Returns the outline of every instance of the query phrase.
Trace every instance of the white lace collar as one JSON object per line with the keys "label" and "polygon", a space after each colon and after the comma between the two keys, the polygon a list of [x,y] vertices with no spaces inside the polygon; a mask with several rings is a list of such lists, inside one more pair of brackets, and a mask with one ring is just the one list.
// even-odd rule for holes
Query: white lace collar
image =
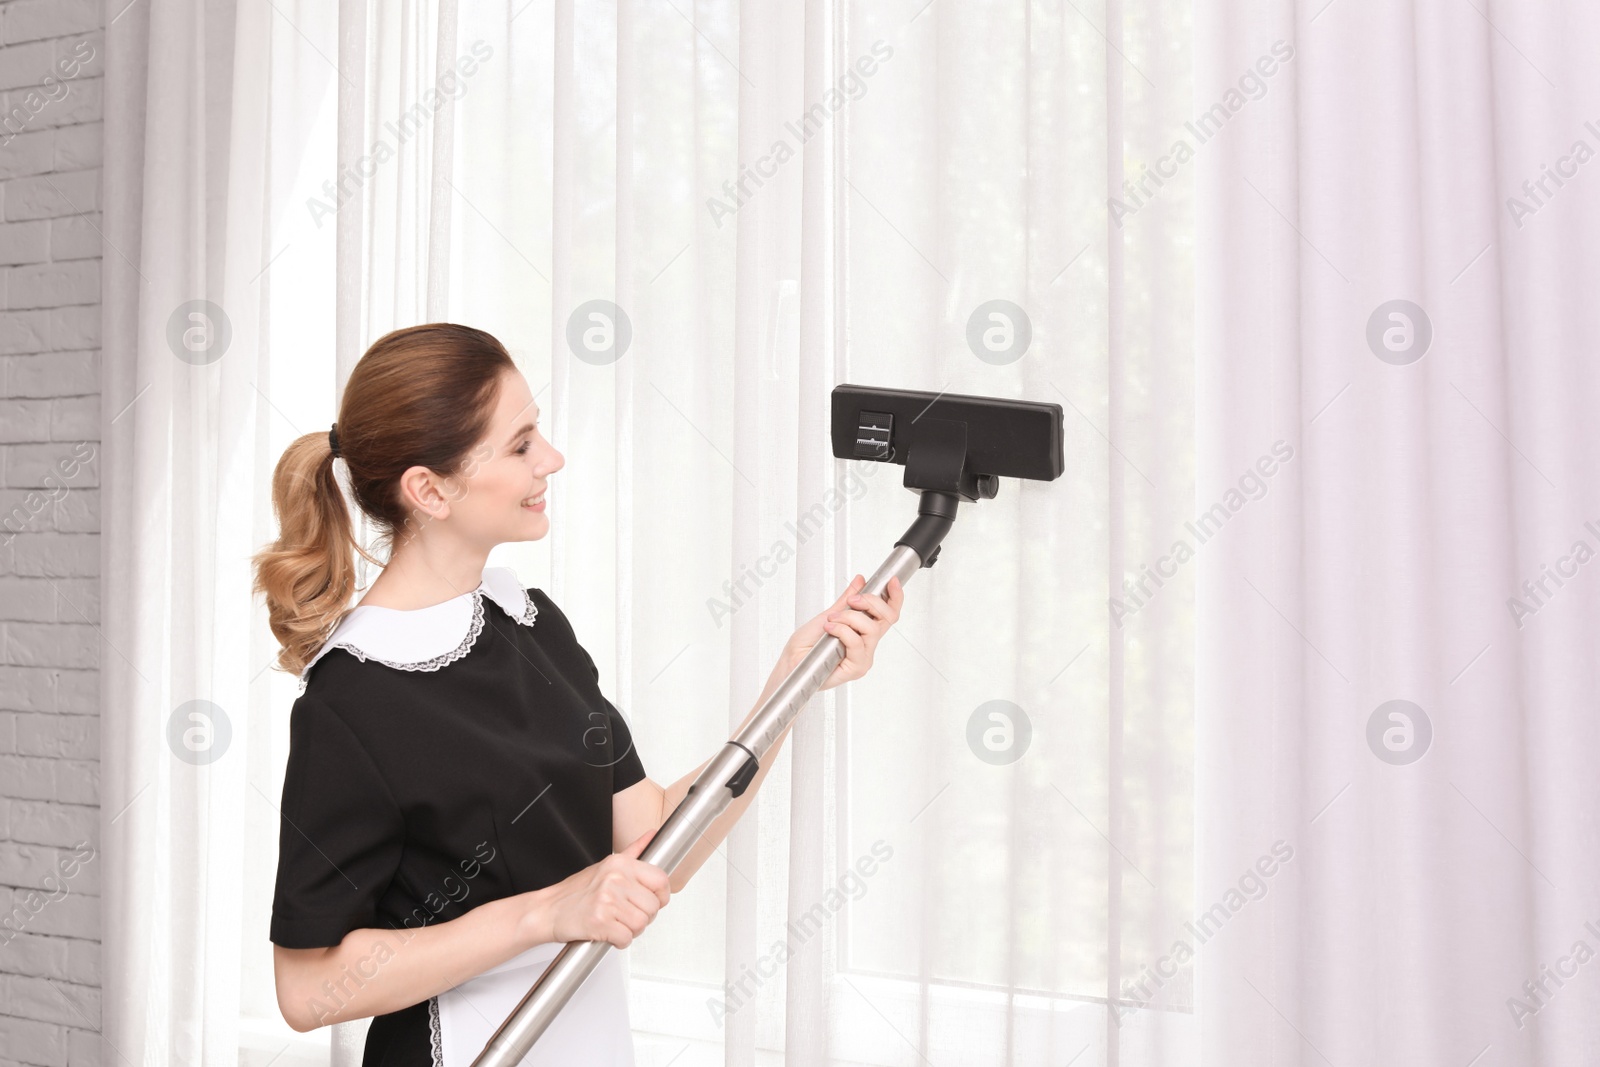
{"label": "white lace collar", "polygon": [[468,654],[484,625],[484,598],[492,599],[513,620],[532,627],[538,608],[511,567],[486,567],[478,588],[446,601],[419,609],[396,609],[373,605],[357,605],[339,623],[322,647],[300,672],[300,689],[305,689],[312,666],[333,648],[344,648],[363,661],[371,659],[397,669],[433,671]]}

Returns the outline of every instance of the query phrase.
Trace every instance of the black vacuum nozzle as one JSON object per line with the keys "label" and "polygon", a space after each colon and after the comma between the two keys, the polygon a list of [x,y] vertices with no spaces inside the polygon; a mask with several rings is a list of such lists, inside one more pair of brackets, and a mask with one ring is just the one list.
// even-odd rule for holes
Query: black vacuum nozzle
{"label": "black vacuum nozzle", "polygon": [[927,567],[938,554],[938,544],[954,519],[958,502],[994,498],[1001,476],[1051,481],[1063,474],[1063,410],[1059,404],[843,384],[832,391],[831,438],[834,457],[905,465],[904,487],[920,493],[919,519],[900,542],[916,549]]}
{"label": "black vacuum nozzle", "polygon": [[834,457],[905,464],[907,489],[951,492],[969,501],[992,496],[993,480],[1003,476],[1051,481],[1063,474],[1063,410],[1059,404],[840,384],[832,392],[832,443]]}

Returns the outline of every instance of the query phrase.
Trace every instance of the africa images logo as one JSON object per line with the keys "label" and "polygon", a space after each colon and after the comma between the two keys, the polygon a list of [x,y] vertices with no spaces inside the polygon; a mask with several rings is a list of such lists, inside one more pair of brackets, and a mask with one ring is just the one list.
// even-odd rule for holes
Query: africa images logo
{"label": "africa images logo", "polygon": [[1113,222],[1120,230],[1124,218],[1132,216],[1154,199],[1166,182],[1177,177],[1181,168],[1194,158],[1199,148],[1218,134],[1227,123],[1251,101],[1262,99],[1268,92],[1268,79],[1295,57],[1294,46],[1280,39],[1273,42],[1269,52],[1260,56],[1217,101],[1184,126],[1193,139],[1180,135],[1165,154],[1156,159],[1153,166],[1146,162],[1137,176],[1125,179],[1122,188],[1126,201],[1113,196],[1108,198],[1108,207]]}

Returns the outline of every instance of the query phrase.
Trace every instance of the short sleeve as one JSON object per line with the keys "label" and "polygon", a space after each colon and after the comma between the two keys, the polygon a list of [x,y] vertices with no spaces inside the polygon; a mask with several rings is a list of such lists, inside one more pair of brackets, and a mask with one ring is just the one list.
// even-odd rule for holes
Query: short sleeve
{"label": "short sleeve", "polygon": [[377,908],[398,867],[404,844],[404,824],[399,809],[366,749],[337,713],[313,696],[304,693],[295,701],[290,718],[290,741],[280,812],[279,852],[269,940],[288,949],[336,946],[350,930],[380,926]]}
{"label": "short sleeve", "polygon": [[[626,720],[610,701],[605,700],[609,718],[614,753],[622,753],[612,765],[612,792],[616,793],[637,783],[647,776]],[[598,681],[598,670],[595,675]]]}
{"label": "short sleeve", "polygon": [[[609,729],[615,757],[611,765],[613,793],[619,792],[646,778],[647,774],[637,750],[627,721],[611,701],[599,693],[607,712]],[[599,692],[599,670],[592,658],[577,639],[570,621],[555,603],[539,589],[531,588],[526,592],[538,596],[548,608],[549,612],[558,622],[573,647],[586,665],[595,685],[596,692]]]}

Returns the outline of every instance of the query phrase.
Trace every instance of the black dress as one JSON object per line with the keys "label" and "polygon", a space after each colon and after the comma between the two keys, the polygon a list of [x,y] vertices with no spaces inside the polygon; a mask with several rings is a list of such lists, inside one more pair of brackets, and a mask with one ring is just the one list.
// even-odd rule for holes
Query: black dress
{"label": "black dress", "polygon": [[[647,776],[625,720],[598,688],[598,670],[560,609],[538,588],[524,588],[509,568],[488,568],[478,589],[441,604],[411,612],[365,605],[352,609],[302,675],[303,690],[292,707],[270,939],[287,948],[334,946],[357,928],[412,928],[452,920],[484,902],[549,886],[612,854],[612,795]],[[372,1019],[363,1067],[427,1067],[439,1063],[436,998]],[[320,1004],[334,1011],[361,982],[352,974],[343,988],[326,986]]]}

